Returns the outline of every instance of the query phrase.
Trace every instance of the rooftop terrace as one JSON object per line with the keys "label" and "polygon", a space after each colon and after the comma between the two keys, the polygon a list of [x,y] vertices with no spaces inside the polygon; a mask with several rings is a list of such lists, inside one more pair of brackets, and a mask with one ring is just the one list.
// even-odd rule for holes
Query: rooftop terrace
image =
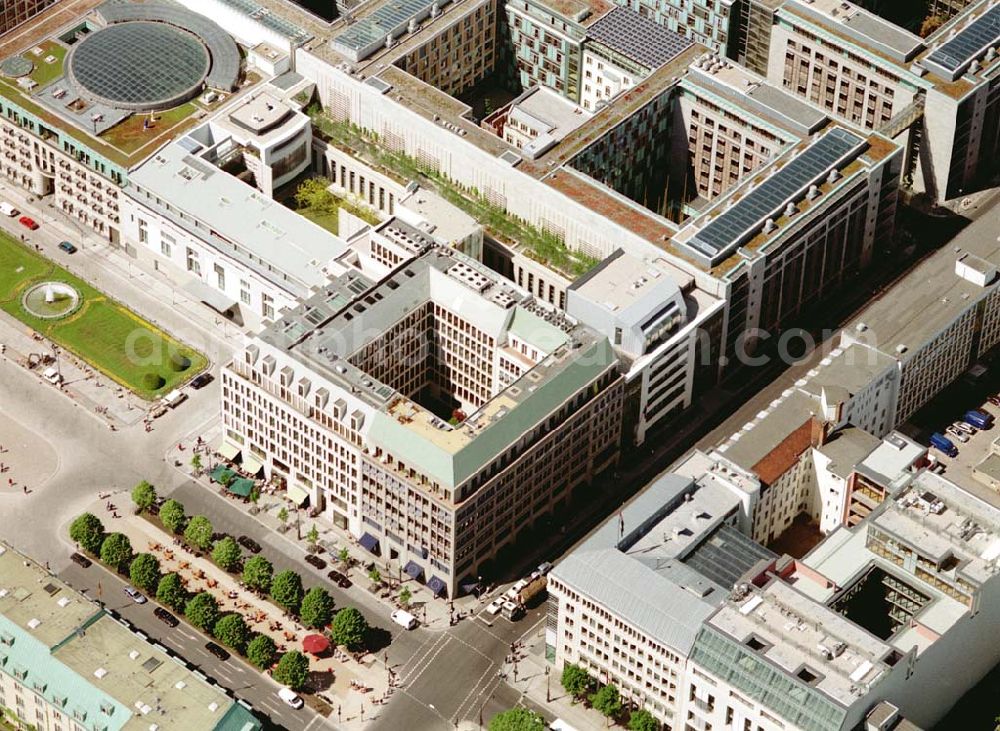
{"label": "rooftop terrace", "polygon": [[[447,248],[434,246],[377,283],[348,271],[267,328],[260,337],[263,342],[285,352],[336,388],[349,392],[376,411],[368,432],[369,441],[383,445],[407,464],[420,464],[441,485],[457,486],[587,384],[613,366],[616,359],[606,339],[554,311],[536,305],[527,294],[471,260]],[[542,359],[517,380],[499,390],[459,424],[450,423],[353,363],[352,357],[366,345],[380,338],[407,313],[432,302],[452,309],[494,339],[496,349],[504,349],[511,334],[539,349]],[[392,226],[407,227],[402,222],[391,220]],[[410,228],[411,236],[422,236],[418,230]],[[483,356],[492,362],[493,353]]]}
{"label": "rooftop terrace", "polygon": [[[188,101],[151,115],[139,115],[112,101],[96,97],[75,84],[63,64],[63,57],[72,59],[79,47],[88,55],[87,83],[110,94],[113,98],[132,99],[137,91],[128,82],[120,89],[120,82],[132,71],[119,69],[112,62],[99,66],[110,49],[107,43],[83,45],[88,41],[99,41],[99,31],[105,24],[141,20],[168,22],[195,33],[207,46],[213,57],[207,81],[227,90],[236,85],[240,70],[240,60],[236,43],[214,23],[182,7],[158,3],[108,5],[82,0],[65,0],[34,19],[0,46],[0,59],[20,54],[36,65],[31,77],[33,84],[18,84],[18,80],[0,77],[0,95],[48,128],[82,145],[115,165],[127,170],[141,162],[158,146],[188,129],[204,117],[212,106],[198,100]],[[71,20],[87,27],[91,32],[82,36],[68,36]],[[155,27],[155,23],[133,23],[129,26]],[[51,138],[51,143],[61,147],[61,139]],[[115,83],[111,76],[122,77]],[[111,24],[112,29],[126,29]],[[74,7],[78,14],[67,12]]]}
{"label": "rooftop terrace", "polygon": [[917,477],[909,488],[899,494],[886,509],[872,519],[873,524],[909,546],[915,551],[934,562],[939,572],[963,577],[977,584],[983,583],[998,573],[997,560],[1000,556],[1000,510],[984,503],[942,477],[926,470]]}
{"label": "rooftop terrace", "polygon": [[[864,694],[866,687],[875,684],[888,668],[883,660],[892,652],[892,648],[834,611],[812,600],[779,578],[774,578],[765,587],[734,595],[708,621],[708,625],[721,631],[780,670],[802,688],[813,688],[843,708],[849,706]],[[799,700],[803,713],[810,705]]]}

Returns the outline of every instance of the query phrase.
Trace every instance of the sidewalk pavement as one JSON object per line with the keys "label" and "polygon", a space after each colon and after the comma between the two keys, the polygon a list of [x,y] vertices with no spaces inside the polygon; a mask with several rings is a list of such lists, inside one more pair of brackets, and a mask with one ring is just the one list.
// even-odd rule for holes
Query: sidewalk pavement
{"label": "sidewalk pavement", "polygon": [[[20,210],[42,224],[38,230],[29,232],[18,226],[16,218],[0,217],[0,226],[17,238],[23,236],[28,245],[39,245],[42,251],[60,265],[111,296],[126,304],[152,323],[180,340],[205,352],[213,362],[220,362],[242,343],[243,333],[237,325],[223,318],[189,295],[161,271],[149,269],[91,230],[83,227],[46,202],[35,199],[22,189],[0,181],[0,193]],[[55,248],[60,240],[68,240],[78,247],[78,253],[64,256]]]}
{"label": "sidewalk pavement", "polygon": [[[608,727],[608,721],[601,713],[573,700],[561,685],[560,676],[545,658],[544,625],[530,636],[523,637],[515,651],[516,662],[506,662],[502,668],[507,683],[521,694],[522,699],[526,698],[535,706],[541,708],[546,717],[561,719],[575,729],[602,729]],[[515,679],[515,664],[517,670]]]}
{"label": "sidewalk pavement", "polygon": [[[460,615],[472,617],[481,606],[481,601],[470,595],[451,601],[434,597],[429,589],[403,572],[401,566],[387,566],[387,561],[365,551],[348,531],[338,528],[322,517],[310,518],[279,491],[275,493],[262,493],[255,515],[251,503],[236,499],[232,500],[233,505],[253,517],[266,529],[277,533],[306,553],[316,553],[305,537],[314,525],[319,533],[318,545],[325,550],[325,558],[329,569],[336,569],[348,575],[355,585],[347,592],[360,591],[383,604],[388,613],[397,608],[401,589],[405,586],[411,593],[408,609],[425,627],[433,629],[447,629],[452,615],[457,620]],[[215,491],[220,487],[210,481],[208,475],[212,468],[222,460],[211,452],[210,445],[217,445],[221,438],[221,425],[217,422],[211,427],[181,443],[186,449],[180,453],[174,445],[166,456],[168,463],[182,462],[179,470],[206,489]],[[374,561],[383,581],[391,584],[392,590],[377,593],[369,591],[370,581],[364,568]],[[197,447],[197,437],[202,437],[203,473],[199,475],[191,474],[190,456]],[[346,572],[338,559],[338,552],[347,547],[354,569]],[[283,508],[289,513],[284,532],[278,515]]]}
{"label": "sidewalk pavement", "polygon": [[[40,364],[40,357],[53,355],[55,346],[51,341],[37,334],[31,328],[3,312],[0,316],[0,340],[3,357],[33,373],[41,383],[57,389],[109,427],[113,425],[117,428],[138,423],[146,414],[146,403],[66,350],[58,347],[55,366],[61,375],[63,381],[58,385],[51,384],[43,378],[43,372],[51,366]],[[39,364],[29,368],[29,356]]]}
{"label": "sidewalk pavement", "polygon": [[[188,590],[195,593],[205,591],[212,593],[218,601],[220,612],[239,612],[252,631],[270,636],[281,651],[302,650],[302,641],[307,635],[319,632],[304,627],[268,600],[240,587],[237,576],[225,572],[206,557],[198,558],[181,545],[175,545],[173,538],[145,519],[132,513],[129,505],[116,503],[117,519],[106,508],[105,501],[91,505],[90,511],[106,520],[108,529],[123,533],[128,537],[136,553],[149,552],[158,557],[163,573],[174,572],[179,574]],[[320,658],[304,652],[310,661],[310,673],[329,685],[316,689],[331,705],[331,719],[340,710],[341,724],[345,727],[365,725],[361,720],[362,706],[372,715],[377,702],[391,694],[388,674],[379,661],[371,656],[361,662],[335,648]],[[354,682],[371,690],[365,693],[354,689]],[[128,496],[122,493],[112,498],[124,503]]]}

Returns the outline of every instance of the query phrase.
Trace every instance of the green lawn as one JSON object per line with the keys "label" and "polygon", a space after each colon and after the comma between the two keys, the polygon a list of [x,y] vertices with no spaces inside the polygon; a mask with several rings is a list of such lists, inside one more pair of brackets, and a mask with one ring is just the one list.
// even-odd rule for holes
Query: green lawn
{"label": "green lawn", "polygon": [[[36,66],[29,77],[41,86],[44,86],[63,74],[64,59],[67,52],[66,48],[60,44],[53,41],[49,41],[40,45],[44,52],[39,56],[35,56],[30,50],[24,53],[24,57],[30,60]],[[45,58],[50,55],[58,60],[50,64],[45,62]]]}
{"label": "green lawn", "polygon": [[149,129],[144,129],[144,123],[150,116],[146,114],[133,114],[117,125],[107,130],[101,135],[104,140],[129,156],[151,142],[159,140],[161,134],[189,117],[198,110],[194,103],[188,102],[170,110],[154,113],[152,124]]}
{"label": "green lawn", "polygon": [[[0,309],[82,358],[104,374],[146,399],[151,399],[164,394],[191,378],[208,365],[204,355],[181,344],[117,302],[5,234],[0,233]],[[72,285],[82,296],[83,303],[78,310],[66,318],[52,321],[36,318],[21,307],[21,295],[34,283],[47,280],[60,281]],[[174,361],[189,361],[187,368],[176,372]],[[158,376],[164,380],[157,388],[147,380]]]}
{"label": "green lawn", "polygon": [[330,212],[324,212],[318,211],[312,208],[298,209],[299,213],[314,223],[334,234],[338,236],[338,210],[336,209]]}

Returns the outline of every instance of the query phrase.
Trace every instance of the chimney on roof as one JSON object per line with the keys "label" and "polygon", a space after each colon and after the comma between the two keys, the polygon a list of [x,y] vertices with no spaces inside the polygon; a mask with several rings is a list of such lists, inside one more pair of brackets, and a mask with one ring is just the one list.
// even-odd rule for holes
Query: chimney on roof
{"label": "chimney on roof", "polygon": [[811,419],[810,445],[815,448],[822,446],[826,443],[828,436],[829,423],[827,421],[820,419],[813,415]]}

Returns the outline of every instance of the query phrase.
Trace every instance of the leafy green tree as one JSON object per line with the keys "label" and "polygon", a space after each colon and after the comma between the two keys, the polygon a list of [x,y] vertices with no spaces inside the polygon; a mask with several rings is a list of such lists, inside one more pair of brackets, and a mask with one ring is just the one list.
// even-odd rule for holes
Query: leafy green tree
{"label": "leafy green tree", "polygon": [[176,610],[183,610],[187,599],[187,592],[178,574],[172,572],[164,575],[160,578],[156,592],[156,599],[161,603]]}
{"label": "leafy green tree", "polygon": [[290,651],[283,654],[272,675],[275,681],[287,686],[293,690],[299,690],[304,687],[308,679],[309,669],[309,661],[305,655],[297,651]]}
{"label": "leafy green tree", "polygon": [[400,592],[399,599],[399,603],[404,607],[408,606],[412,598],[412,593],[408,586],[404,586]]}
{"label": "leafy green tree", "polygon": [[345,647],[349,649],[358,649],[364,646],[365,638],[368,632],[368,624],[361,612],[356,607],[345,607],[338,611],[333,619],[330,630],[330,639],[336,645]]}
{"label": "leafy green tree", "polygon": [[212,559],[219,567],[228,572],[232,572],[238,568],[242,557],[242,550],[235,540],[228,536],[216,542],[212,552]]}
{"label": "leafy green tree", "polygon": [[327,626],[333,617],[334,601],[328,592],[321,587],[314,587],[307,592],[302,600],[300,618],[304,626],[320,629]]}
{"label": "leafy green tree", "polygon": [[594,681],[579,665],[571,664],[565,664],[561,677],[561,683],[564,689],[573,697],[579,699],[586,695],[594,686]]}
{"label": "leafy green tree", "polygon": [[644,709],[639,709],[632,712],[629,719],[628,726],[629,731],[660,731],[661,725],[659,721],[648,711]]}
{"label": "leafy green tree", "polygon": [[336,197],[331,194],[327,187],[329,182],[319,177],[313,177],[302,181],[295,193],[296,206],[301,209],[310,209],[317,213],[331,213],[336,207]]}
{"label": "leafy green tree", "polygon": [[488,726],[488,731],[545,731],[546,727],[544,720],[538,713],[522,707],[518,707],[499,713],[491,719]]}
{"label": "leafy green tree", "polygon": [[382,579],[380,571],[375,566],[371,566],[373,567],[368,571],[368,578],[375,584],[380,583]]}
{"label": "leafy green tree", "polygon": [[251,633],[245,621],[241,615],[233,613],[221,617],[214,623],[214,636],[225,645],[240,653],[244,652]]}
{"label": "leafy green tree", "polygon": [[183,528],[186,518],[184,505],[178,501],[173,499],[168,499],[161,507],[159,515],[160,520],[166,529],[175,534],[180,533]]}
{"label": "leafy green tree", "polygon": [[211,547],[212,536],[214,531],[211,523],[209,519],[202,515],[198,515],[191,518],[184,530],[184,536],[187,541],[193,545],[203,550],[209,550]]}
{"label": "leafy green tree", "polygon": [[252,556],[244,562],[242,577],[245,584],[253,590],[266,592],[270,591],[273,575],[273,566],[264,556]]}
{"label": "leafy green tree", "polygon": [[201,592],[187,601],[184,612],[186,617],[192,624],[210,634],[219,616],[218,602],[210,592]]}
{"label": "leafy green tree", "polygon": [[130,579],[132,584],[148,593],[156,592],[161,576],[160,561],[153,555],[149,553],[139,553],[132,561],[129,568]]}
{"label": "leafy green tree", "polygon": [[247,659],[255,666],[263,670],[272,666],[276,657],[277,649],[275,642],[269,636],[262,634],[257,634],[248,644],[246,650]]}
{"label": "leafy green tree", "polygon": [[314,523],[308,532],[307,532],[306,536],[306,540],[310,547],[314,552],[319,540],[319,531]]}
{"label": "leafy green tree", "polygon": [[300,575],[291,570],[286,570],[277,574],[272,580],[270,592],[273,599],[281,606],[293,614],[297,614],[304,594],[302,583]]}
{"label": "leafy green tree", "polygon": [[99,553],[105,534],[103,525],[99,518],[88,512],[77,517],[70,526],[69,532],[71,539],[88,552],[95,555]]}
{"label": "leafy green tree", "polygon": [[134,487],[131,493],[132,500],[139,512],[147,511],[155,502],[157,495],[154,486],[144,479]]}
{"label": "leafy green tree", "polygon": [[121,533],[112,533],[107,536],[101,545],[100,557],[103,562],[116,570],[121,571],[131,561],[133,554],[133,550],[129,538]]}
{"label": "leafy green tree", "polygon": [[613,719],[617,717],[621,712],[622,708],[622,702],[618,688],[613,684],[603,685],[596,693],[591,695],[589,699],[593,707],[607,717]]}
{"label": "leafy green tree", "polygon": [[342,563],[349,566],[350,562],[350,555],[348,550],[346,547],[342,547],[338,553],[338,560]]}
{"label": "leafy green tree", "polygon": [[195,453],[192,457],[190,463],[191,466],[194,471],[199,472],[202,467],[202,459],[200,453]]}
{"label": "leafy green tree", "polygon": [[283,528],[288,521],[289,515],[288,511],[286,507],[282,506],[276,516]]}

